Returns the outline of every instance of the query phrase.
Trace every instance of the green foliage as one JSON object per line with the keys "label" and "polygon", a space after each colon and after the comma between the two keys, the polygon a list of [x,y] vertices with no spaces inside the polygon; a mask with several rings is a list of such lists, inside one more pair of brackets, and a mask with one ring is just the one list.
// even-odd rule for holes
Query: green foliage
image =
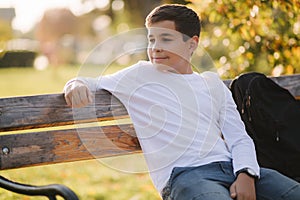
{"label": "green foliage", "polygon": [[33,65],[33,63],[37,53],[32,51],[24,50],[20,51],[3,51],[3,55],[0,56],[0,67],[32,67]]}
{"label": "green foliage", "polygon": [[197,10],[201,17],[203,32],[201,36],[201,40],[202,44],[214,60],[220,74],[226,78],[231,78],[243,72],[252,71],[258,71],[272,75],[300,73],[300,1],[293,0],[283,1],[279,0],[271,1],[249,0],[242,1],[230,0],[198,1],[194,0],[190,5]]}

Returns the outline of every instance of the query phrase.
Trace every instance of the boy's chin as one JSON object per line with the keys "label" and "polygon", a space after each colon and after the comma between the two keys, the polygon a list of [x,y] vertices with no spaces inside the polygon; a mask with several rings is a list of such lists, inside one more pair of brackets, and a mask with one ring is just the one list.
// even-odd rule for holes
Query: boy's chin
{"label": "boy's chin", "polygon": [[167,72],[178,73],[175,69],[167,65],[159,63],[153,63],[153,64],[156,68],[158,70],[163,72]]}

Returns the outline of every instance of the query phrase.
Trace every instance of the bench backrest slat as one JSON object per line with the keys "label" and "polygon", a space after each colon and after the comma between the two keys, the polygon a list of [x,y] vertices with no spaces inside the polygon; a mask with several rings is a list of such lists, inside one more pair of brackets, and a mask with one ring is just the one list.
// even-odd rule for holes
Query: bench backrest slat
{"label": "bench backrest slat", "polygon": [[[295,74],[293,75],[288,75],[276,77],[270,77],[270,78],[282,87],[290,91],[292,95],[298,99],[300,99],[300,74]],[[231,80],[224,80],[224,83],[229,87]]]}
{"label": "bench backrest slat", "polygon": [[300,74],[296,74],[294,75],[290,75],[275,77],[270,78],[273,80],[281,86],[290,91],[292,95],[299,99],[300,95]]}
{"label": "bench backrest slat", "polygon": [[121,103],[107,91],[101,90],[95,94],[95,99],[100,99],[100,101],[96,101],[95,105],[91,105],[78,109],[72,109],[66,105],[66,103],[62,94],[40,95],[23,97],[5,98],[0,99],[0,131],[22,130],[26,129],[35,128],[59,126],[63,125],[74,124],[74,119],[76,123],[87,122],[92,122],[104,120],[111,120],[120,116],[127,115],[127,111]]}
{"label": "bench backrest slat", "polygon": [[39,132],[34,132],[23,134],[0,135],[0,145],[2,152],[1,151],[0,168],[1,170],[5,169],[18,168],[29,166],[41,165],[82,160],[107,157],[117,155],[121,155],[140,152],[140,147],[133,127],[131,123],[126,125],[116,125],[100,127],[81,128],[75,129],[62,130]]}

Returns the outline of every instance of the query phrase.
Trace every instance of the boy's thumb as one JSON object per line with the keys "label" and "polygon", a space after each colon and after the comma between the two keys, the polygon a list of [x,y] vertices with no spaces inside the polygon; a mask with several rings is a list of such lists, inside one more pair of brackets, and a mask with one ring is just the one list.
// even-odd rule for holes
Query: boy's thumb
{"label": "boy's thumb", "polygon": [[237,196],[235,185],[233,185],[235,184],[231,185],[230,190],[230,195],[232,199],[235,199]]}

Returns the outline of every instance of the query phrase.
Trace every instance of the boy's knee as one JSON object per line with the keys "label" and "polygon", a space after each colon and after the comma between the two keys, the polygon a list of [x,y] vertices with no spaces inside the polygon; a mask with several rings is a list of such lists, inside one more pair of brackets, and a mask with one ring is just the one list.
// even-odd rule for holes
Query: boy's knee
{"label": "boy's knee", "polygon": [[256,187],[257,191],[257,195],[260,197],[267,197],[270,199],[274,199],[275,197],[279,199],[283,199],[298,200],[300,199],[300,184],[294,180],[282,174],[275,170],[263,168],[261,170],[261,176],[257,183]]}
{"label": "boy's knee", "polygon": [[289,178],[292,181],[296,181],[279,172],[275,170],[267,168],[261,168],[261,179],[262,179],[266,178],[271,180],[271,179],[275,181],[275,180],[279,179],[278,180],[286,181],[284,180],[288,181]]}
{"label": "boy's knee", "polygon": [[290,188],[286,193],[282,195],[282,199],[295,200],[299,200],[300,198],[300,184],[296,185],[293,186],[295,187]]}

